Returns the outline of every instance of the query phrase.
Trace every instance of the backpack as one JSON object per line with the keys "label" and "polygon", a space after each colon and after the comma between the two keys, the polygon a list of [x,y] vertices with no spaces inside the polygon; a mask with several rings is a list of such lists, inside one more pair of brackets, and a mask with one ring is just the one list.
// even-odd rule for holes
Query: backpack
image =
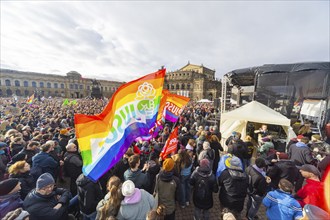
{"label": "backpack", "polygon": [[208,179],[205,177],[200,176],[197,182],[196,186],[195,190],[196,188],[196,197],[201,200],[204,200],[208,198],[209,192]]}

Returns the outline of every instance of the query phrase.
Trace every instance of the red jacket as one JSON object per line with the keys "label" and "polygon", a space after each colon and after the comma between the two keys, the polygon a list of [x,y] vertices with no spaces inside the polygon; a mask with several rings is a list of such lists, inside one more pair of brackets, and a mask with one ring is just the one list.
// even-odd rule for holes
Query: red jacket
{"label": "red jacket", "polygon": [[301,207],[304,207],[304,205],[309,204],[314,205],[323,209],[326,210],[326,205],[324,197],[324,187],[323,182],[321,182],[309,179],[306,179],[306,185],[305,185],[295,194],[303,200],[298,200],[299,204],[300,202]]}

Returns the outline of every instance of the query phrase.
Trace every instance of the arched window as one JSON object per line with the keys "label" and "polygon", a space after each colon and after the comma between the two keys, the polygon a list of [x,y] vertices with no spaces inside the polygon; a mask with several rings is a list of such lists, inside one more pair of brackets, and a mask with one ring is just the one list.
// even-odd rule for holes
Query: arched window
{"label": "arched window", "polygon": [[185,89],[185,84],[184,83],[181,85],[181,89]]}
{"label": "arched window", "polygon": [[[11,81],[8,79],[5,80],[5,85],[7,86],[11,86]],[[7,89],[7,91],[8,91],[8,90]],[[8,93],[7,92],[7,94],[8,94]]]}
{"label": "arched window", "polygon": [[24,87],[28,87],[28,81],[24,81],[24,83],[23,81]]}
{"label": "arched window", "polygon": [[15,81],[15,85],[16,87],[20,87],[20,81],[16,80]]}
{"label": "arched window", "polygon": [[51,83],[49,81],[47,84],[47,88],[51,88]]}
{"label": "arched window", "polygon": [[61,85],[61,89],[64,89],[64,84],[62,83]]}
{"label": "arched window", "polygon": [[74,85],[75,89],[78,89],[78,84],[76,84]]}
{"label": "arched window", "polygon": [[180,88],[179,84],[176,84],[176,89],[179,89]]}
{"label": "arched window", "polygon": [[58,89],[56,88],[58,88],[58,83],[54,83],[54,88]]}
{"label": "arched window", "polygon": [[39,93],[43,96],[46,94],[44,93],[46,92],[42,91]]}
{"label": "arched window", "polygon": [[27,90],[25,90],[24,93],[25,96],[29,96],[29,91]]}
{"label": "arched window", "polygon": [[12,95],[12,91],[9,89],[7,89],[6,94],[7,92],[7,96],[11,96]]}
{"label": "arched window", "polygon": [[55,92],[55,96],[58,96],[58,93],[60,92],[56,91]]}
{"label": "arched window", "polygon": [[107,87],[104,87],[105,91],[107,91]]}
{"label": "arched window", "polygon": [[44,88],[44,82],[40,82],[40,84],[39,82],[40,88]]}
{"label": "arched window", "polygon": [[3,94],[2,90],[0,88],[0,96],[4,95]]}
{"label": "arched window", "polygon": [[15,94],[18,96],[21,96],[21,91],[20,90],[16,90]]}
{"label": "arched window", "polygon": [[83,85],[80,85],[79,88],[81,91],[83,89]]}
{"label": "arched window", "polygon": [[173,83],[171,86],[172,91],[174,88],[175,88]]}
{"label": "arched window", "polygon": [[167,85],[167,89],[169,90],[170,89],[170,85],[168,83]]}
{"label": "arched window", "polygon": [[74,87],[74,85],[72,84],[70,84],[70,89],[73,89]]}
{"label": "arched window", "polygon": [[187,89],[189,90],[191,87],[190,83],[187,84]]}
{"label": "arched window", "polygon": [[37,86],[36,82],[34,80],[32,83],[32,87],[36,88]]}

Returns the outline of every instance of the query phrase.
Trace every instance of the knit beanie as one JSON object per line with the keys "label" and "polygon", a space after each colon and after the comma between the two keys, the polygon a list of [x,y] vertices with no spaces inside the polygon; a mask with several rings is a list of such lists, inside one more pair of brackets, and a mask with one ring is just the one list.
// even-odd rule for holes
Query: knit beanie
{"label": "knit beanie", "polygon": [[132,180],[128,180],[124,182],[122,186],[122,192],[123,196],[128,197],[133,195],[135,191],[135,186],[134,182],[130,181]]}
{"label": "knit beanie", "polygon": [[19,182],[20,181],[16,178],[11,178],[0,182],[0,196],[3,196],[8,194],[16,187]]}
{"label": "knit beanie", "polygon": [[54,178],[53,178],[51,174],[47,173],[45,173],[41,175],[38,179],[36,185],[36,189],[38,190],[45,187],[46,186],[53,184],[55,184]]}
{"label": "knit beanie", "polygon": [[171,158],[167,158],[163,163],[163,169],[167,172],[169,172],[173,170],[174,166],[174,160]]}
{"label": "knit beanie", "polygon": [[210,161],[209,160],[205,158],[206,159],[202,159],[199,163],[201,168],[210,168]]}

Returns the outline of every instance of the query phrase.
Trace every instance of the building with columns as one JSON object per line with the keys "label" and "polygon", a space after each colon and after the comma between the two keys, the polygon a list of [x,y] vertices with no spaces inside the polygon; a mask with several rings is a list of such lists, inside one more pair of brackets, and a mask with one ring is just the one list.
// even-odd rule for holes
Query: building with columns
{"label": "building with columns", "polygon": [[[25,97],[30,96],[34,93],[38,95],[47,97],[52,96],[52,97],[75,98],[83,98],[91,95],[92,83],[92,79],[87,78],[83,78],[78,72],[73,71],[69,72],[65,75],[46,74],[40,73],[19,71],[4,69],[0,69],[0,97],[8,97],[14,95],[21,96]],[[105,97],[111,97],[114,92],[124,83],[122,82],[111,81],[103,80],[98,80],[100,87],[101,91]]]}
{"label": "building with columns", "polygon": [[[38,95],[48,97],[79,98],[83,98],[91,95],[92,85],[92,79],[88,78],[83,78],[80,73],[73,71],[69,72],[65,75],[48,74],[10,70],[6,69],[0,69],[0,97],[9,97],[13,95],[21,96],[25,97],[30,96],[34,93]],[[176,71],[167,72],[165,77],[164,88],[169,90],[172,93],[188,97],[193,101],[197,101],[201,99],[208,99],[213,101],[221,96],[221,81],[215,79],[215,71],[205,67],[188,63],[187,65]],[[113,94],[124,82],[101,80],[97,80],[100,84],[101,93],[106,97],[110,98]]]}
{"label": "building with columns", "polygon": [[195,65],[189,63],[177,71],[167,72],[166,75],[164,84],[164,88],[168,89],[172,93],[182,95],[188,97],[193,101],[197,101],[201,99],[208,99],[212,101],[220,97],[221,93],[221,81],[215,79],[215,70],[212,70],[201,65]]}

